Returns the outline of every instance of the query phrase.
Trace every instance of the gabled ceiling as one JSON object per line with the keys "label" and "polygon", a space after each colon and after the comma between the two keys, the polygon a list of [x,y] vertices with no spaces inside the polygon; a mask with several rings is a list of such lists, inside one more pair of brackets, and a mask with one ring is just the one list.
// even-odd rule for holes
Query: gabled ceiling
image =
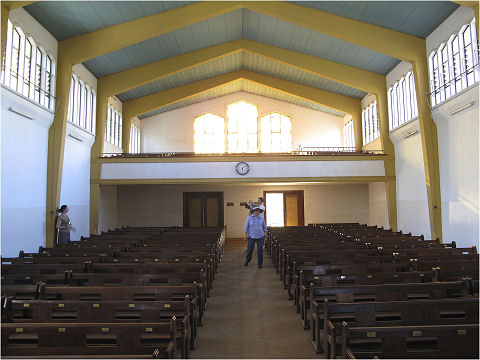
{"label": "gabled ceiling", "polygon": [[[316,31],[300,25],[244,8],[239,8],[177,29],[86,61],[82,64],[96,77],[100,78],[122,71],[231,41],[244,39],[289,50],[384,75],[393,69],[400,60]],[[246,51],[236,51],[153,81],[116,94],[120,101],[125,102],[198,81],[239,70],[247,70],[357,99],[364,97],[366,92],[279,61]],[[166,12],[188,6],[195,2],[185,1],[38,1],[24,8],[59,41],[110,27],[154,14]],[[319,10],[423,38],[427,36],[460,5],[451,2],[443,1],[304,1],[292,3],[298,6],[310,8],[312,12]],[[342,116],[342,112],[336,111],[305,99],[245,80],[240,79],[211,90],[200,93],[141,115],[142,118],[234,92],[243,91],[284,101],[301,106]]]}

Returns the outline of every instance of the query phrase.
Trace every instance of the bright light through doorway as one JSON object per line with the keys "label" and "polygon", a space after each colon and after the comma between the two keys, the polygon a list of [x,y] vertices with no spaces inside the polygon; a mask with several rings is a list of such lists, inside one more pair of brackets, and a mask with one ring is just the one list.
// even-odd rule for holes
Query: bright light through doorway
{"label": "bright light through doorway", "polygon": [[267,222],[267,226],[284,226],[284,212],[283,193],[266,193],[266,204]]}

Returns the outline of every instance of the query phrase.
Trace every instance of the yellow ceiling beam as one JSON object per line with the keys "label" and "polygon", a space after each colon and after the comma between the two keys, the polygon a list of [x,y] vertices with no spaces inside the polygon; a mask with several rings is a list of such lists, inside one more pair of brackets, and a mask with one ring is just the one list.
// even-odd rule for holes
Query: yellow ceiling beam
{"label": "yellow ceiling beam", "polygon": [[418,51],[425,47],[425,40],[421,38],[385,28],[325,12],[308,7],[287,2],[279,1],[249,1],[242,4],[244,8],[283,20],[358,45],[395,58],[410,62],[414,61],[417,57]]}
{"label": "yellow ceiling beam", "polygon": [[163,12],[95,31],[70,38],[59,42],[59,46],[64,52],[67,61],[72,64],[82,63],[86,61],[121,49],[152,38],[225,13],[238,9],[241,5],[235,2],[215,1],[207,1],[193,4]]}
{"label": "yellow ceiling beam", "polygon": [[181,72],[202,64],[231,54],[242,50],[244,40],[236,40],[209,47],[162,60],[102,77],[98,79],[98,85],[109,97],[120,93],[176,73]]}
{"label": "yellow ceiling beam", "polygon": [[19,8],[21,8],[31,4],[35,2],[36,1],[2,1],[1,3],[2,7],[4,7],[11,11],[12,10]]}
{"label": "yellow ceiling beam", "polygon": [[315,88],[308,86],[285,80],[258,73],[247,71],[243,71],[242,78],[285,93],[310,101],[335,110],[350,114],[355,116],[361,109],[361,100]]}
{"label": "yellow ceiling beam", "polygon": [[296,68],[333,81],[370,93],[380,93],[386,91],[386,79],[383,75],[327,60],[285,49],[253,41],[242,39],[221,44],[162,60],[99,78],[97,87],[110,96],[123,92],[170,75],[180,72],[239,51],[246,51]]}
{"label": "yellow ceiling beam", "polygon": [[270,59],[313,74],[369,93],[376,93],[380,91],[386,91],[386,78],[384,75],[365,70],[298,52],[277,47],[249,40],[242,40],[242,47],[247,51]]}
{"label": "yellow ceiling beam", "polygon": [[237,80],[242,79],[253,81],[265,86],[302,98],[345,113],[354,114],[360,110],[360,100],[284,80],[265,75],[243,70],[239,70],[232,72],[217,76],[182,86],[160,92],[123,103],[123,118],[137,116],[157,109],[162,107],[188,98],[201,93]]}

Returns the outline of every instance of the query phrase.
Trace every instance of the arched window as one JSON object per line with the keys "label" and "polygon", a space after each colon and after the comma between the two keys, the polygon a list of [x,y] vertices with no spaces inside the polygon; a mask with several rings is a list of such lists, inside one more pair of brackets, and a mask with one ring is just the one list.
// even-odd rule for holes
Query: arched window
{"label": "arched window", "polygon": [[225,123],[224,118],[210,113],[208,113],[203,115],[199,116],[194,119],[194,153],[225,153]]}
{"label": "arched window", "polygon": [[262,117],[260,121],[261,147],[261,152],[265,153],[280,152],[290,152],[292,148],[291,120],[290,117],[279,113],[272,113]]}
{"label": "arched window", "polygon": [[228,106],[227,114],[228,122],[227,129],[228,153],[237,153],[258,152],[258,137],[257,126],[258,112],[256,106],[243,101],[238,102]]}

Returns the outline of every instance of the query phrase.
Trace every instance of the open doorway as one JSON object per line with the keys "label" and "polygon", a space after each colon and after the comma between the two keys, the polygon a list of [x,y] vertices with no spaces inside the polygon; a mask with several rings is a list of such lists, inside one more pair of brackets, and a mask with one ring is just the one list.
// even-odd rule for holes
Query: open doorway
{"label": "open doorway", "polygon": [[304,226],[304,205],[303,190],[299,190],[297,191],[264,191],[265,205],[266,209],[265,214],[265,219],[268,226]]}

